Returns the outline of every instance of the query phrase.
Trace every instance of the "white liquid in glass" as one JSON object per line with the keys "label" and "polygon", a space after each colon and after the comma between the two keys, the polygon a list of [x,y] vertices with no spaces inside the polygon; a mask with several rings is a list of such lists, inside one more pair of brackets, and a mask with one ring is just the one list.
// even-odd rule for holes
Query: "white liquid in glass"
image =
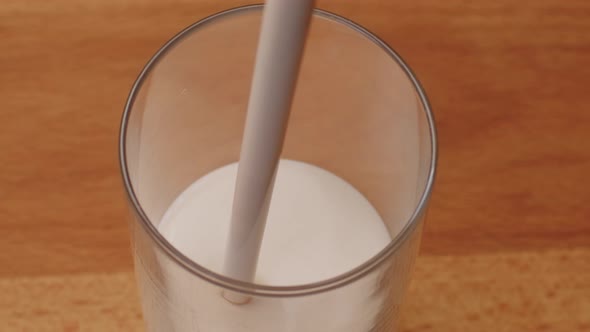
{"label": "white liquid in glass", "polygon": [[[282,160],[280,163],[258,264],[256,283],[279,286],[288,286],[315,282],[334,277],[355,268],[383,249],[391,239],[378,213],[362,194],[342,179],[320,168],[301,162]],[[166,212],[158,228],[165,238],[184,254],[199,264],[221,274],[230,218],[237,163],[217,169],[196,181],[177,198]]]}
{"label": "white liquid in glass", "polygon": [[[385,247],[392,240],[378,213],[365,197],[347,182],[326,170],[301,162],[281,160],[279,166],[259,259],[255,282],[259,284],[278,286],[291,286],[321,281],[344,273],[367,261]],[[299,301],[288,300],[289,306],[277,306],[276,299],[254,298],[250,304],[234,305],[222,298],[220,290],[213,292],[211,287],[201,290],[176,282],[168,287],[195,294],[188,310],[198,314],[192,321],[202,331],[288,331],[285,327],[276,324],[292,321],[294,331],[358,331],[368,330],[373,317],[381,300],[370,297],[376,286],[375,278],[365,278],[353,287],[346,287],[334,292],[320,302],[304,297]],[[176,198],[162,218],[159,229],[163,236],[181,252],[199,264],[218,273],[222,273],[237,167],[235,163],[215,170],[195,182]],[[359,313],[367,313],[365,322],[351,321],[352,317],[359,317]],[[172,283],[176,278],[170,274],[167,279]],[[363,303],[352,298],[367,298]],[[297,320],[300,315],[306,317],[305,321]]]}

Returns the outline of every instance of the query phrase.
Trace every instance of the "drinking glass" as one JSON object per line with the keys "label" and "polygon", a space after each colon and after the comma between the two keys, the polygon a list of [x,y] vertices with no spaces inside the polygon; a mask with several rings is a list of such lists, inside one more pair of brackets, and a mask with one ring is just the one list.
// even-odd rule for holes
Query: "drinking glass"
{"label": "drinking glass", "polygon": [[[132,88],[123,116],[120,135],[120,164],[131,212],[130,230],[135,268],[147,330],[156,332],[295,331],[341,332],[346,331],[391,331],[396,328],[400,309],[418,250],[425,215],[435,175],[436,157],[436,135],[433,117],[425,94],[416,78],[397,53],[373,34],[349,20],[322,10],[314,10],[296,90],[282,157],[309,163],[330,171],[350,183],[367,198],[380,215],[392,240],[379,252],[351,270],[328,279],[300,285],[280,286],[238,281],[211,270],[185,256],[158,232],[158,225],[167,209],[178,195],[192,183],[212,170],[238,160],[263,6],[255,5],[232,9],[206,18],[185,29],[164,45],[146,65]],[[223,290],[252,296],[252,303],[242,306],[228,305],[211,308],[209,297],[219,296]]]}

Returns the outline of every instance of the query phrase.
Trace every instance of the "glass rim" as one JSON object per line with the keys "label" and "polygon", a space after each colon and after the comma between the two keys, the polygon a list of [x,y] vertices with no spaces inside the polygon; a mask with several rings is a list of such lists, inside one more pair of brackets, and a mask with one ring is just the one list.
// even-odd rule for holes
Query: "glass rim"
{"label": "glass rim", "polygon": [[397,53],[381,39],[355,22],[333,13],[315,8],[313,14],[317,16],[345,26],[360,34],[374,43],[390,56],[401,68],[411,82],[419,98],[428,121],[431,147],[431,157],[426,185],[418,203],[402,229],[383,249],[363,263],[344,273],[330,278],[311,283],[289,286],[278,286],[264,285],[242,281],[228,277],[210,270],[192,260],[183,254],[162,236],[143,210],[136,195],[129,175],[126,157],[126,142],[127,126],[135,99],[143,84],[146,77],[163,56],[175,45],[193,32],[217,19],[264,8],[262,3],[233,8],[211,15],[192,24],[178,33],[164,44],[151,58],[143,68],[134,83],[127,99],[122,117],[119,138],[119,162],[126,193],[139,222],[157,246],[166,256],[191,274],[222,288],[254,296],[279,297],[288,297],[310,295],[324,292],[347,285],[371,273],[392,255],[406,240],[416,227],[424,214],[431,196],[436,171],[437,157],[437,140],[435,123],[428,99],[420,83],[409,67]]}

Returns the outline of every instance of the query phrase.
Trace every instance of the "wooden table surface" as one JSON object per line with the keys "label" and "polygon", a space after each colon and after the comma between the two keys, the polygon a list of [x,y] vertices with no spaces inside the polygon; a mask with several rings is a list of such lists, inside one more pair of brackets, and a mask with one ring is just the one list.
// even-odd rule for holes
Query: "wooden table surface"
{"label": "wooden table surface", "polygon": [[[422,246],[403,319],[402,331],[590,331],[590,114],[586,95],[590,81],[590,2],[586,0],[491,1],[439,0],[396,1],[376,0],[318,0],[318,6],[349,17],[381,36],[404,56],[424,84],[436,113],[440,146],[439,173]],[[130,86],[145,62],[165,40],[188,24],[218,10],[246,3],[242,1],[186,0],[3,0],[0,6],[0,326],[0,331],[141,331],[143,327],[132,270],[125,202],[117,162],[117,133],[122,110]]]}

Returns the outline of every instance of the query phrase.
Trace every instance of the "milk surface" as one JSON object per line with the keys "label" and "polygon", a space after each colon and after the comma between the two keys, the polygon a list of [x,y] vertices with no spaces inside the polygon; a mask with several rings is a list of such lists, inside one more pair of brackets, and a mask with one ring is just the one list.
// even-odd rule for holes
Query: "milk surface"
{"label": "milk surface", "polygon": [[[330,172],[309,164],[288,160],[281,160],[278,171],[260,254],[255,283],[277,286],[291,286],[321,281],[346,272],[365,262],[386,246],[391,238],[378,213],[364,196],[348,183]],[[215,170],[190,185],[173,203],[162,218],[159,229],[166,239],[184,254],[199,264],[221,274],[230,222],[232,202],[237,169],[236,163]]]}

